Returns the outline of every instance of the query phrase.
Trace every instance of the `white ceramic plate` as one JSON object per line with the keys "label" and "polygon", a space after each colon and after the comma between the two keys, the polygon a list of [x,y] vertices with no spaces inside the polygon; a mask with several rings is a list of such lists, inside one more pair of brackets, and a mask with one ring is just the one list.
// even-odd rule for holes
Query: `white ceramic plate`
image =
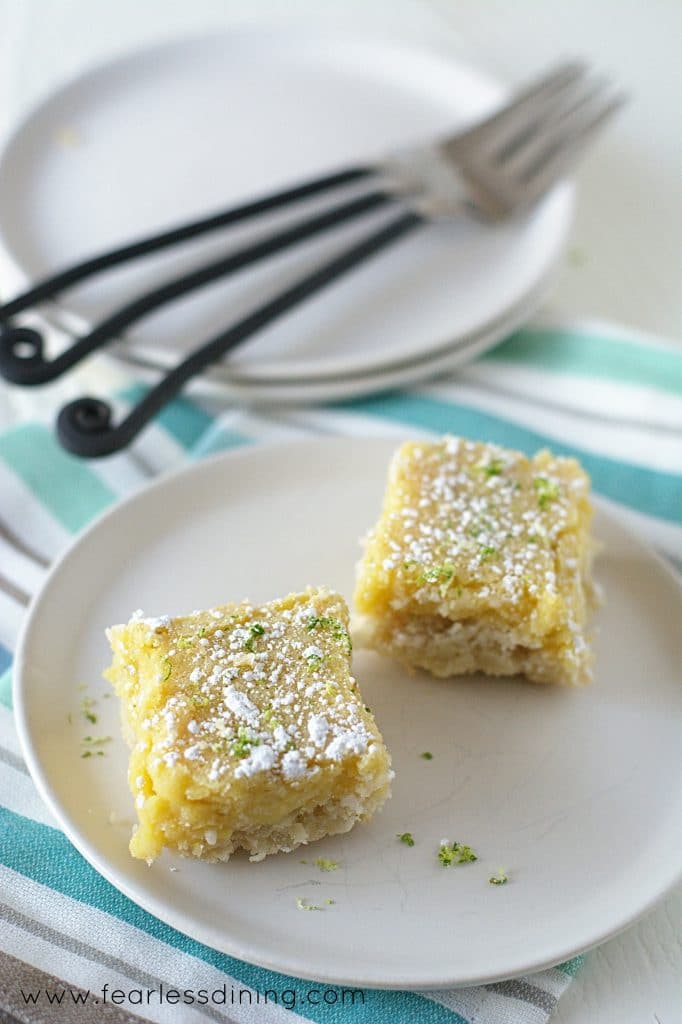
{"label": "white ceramic plate", "polygon": [[[102,65],[58,90],[18,127],[0,159],[0,242],[17,270],[17,281],[33,280],[84,255],[291,182],[457,128],[491,111],[505,95],[502,87],[483,74],[430,51],[362,37],[249,28],[210,38],[163,45]],[[494,229],[464,220],[431,225],[364,266],[266,330],[231,358],[223,373],[252,390],[269,381],[295,382],[376,372],[389,363],[412,362],[487,329],[539,288],[560,252],[571,217],[572,191],[562,184],[529,217]],[[363,225],[353,225],[204,290],[131,329],[125,344],[134,356],[156,366],[171,366],[178,357],[388,215],[382,212]],[[181,272],[254,233],[253,225],[188,245],[183,252],[147,259],[68,292],[52,312],[67,327],[83,327],[170,272]],[[262,221],[261,231],[301,213],[295,211]]]}
{"label": "white ceramic plate", "polygon": [[[99,699],[97,730],[117,736],[107,758],[81,760],[80,682],[95,696],[106,691],[99,676],[109,657],[102,630],[141,606],[149,613],[177,613],[248,595],[255,602],[313,583],[327,583],[350,597],[359,537],[377,516],[392,442],[341,440],[257,449],[225,455],[163,480],[101,518],[54,568],[27,621],[16,658],[16,714],[27,763],[40,789],[75,845],[102,874],[135,901],[173,926],[218,949],[276,970],[337,984],[391,987],[438,987],[488,982],[552,965],[624,928],[680,879],[682,840],[682,787],[680,749],[682,634],[679,628],[682,600],[678,582],[646,547],[600,507],[595,528],[605,546],[598,570],[609,601],[600,615],[595,686],[575,691],[479,677],[446,682],[406,673],[384,658],[357,653],[355,671],[393,754],[396,773],[393,798],[372,822],[303,852],[274,856],[255,866],[236,856],[228,865],[206,865],[164,855],[150,869],[127,853],[129,826],[110,824],[110,813],[132,820],[132,805],[126,782],[126,755],[114,700]],[[435,858],[443,836],[473,845],[479,862],[446,871]],[[326,855],[343,863],[337,873],[321,874],[300,859]],[[322,913],[300,913],[295,896],[337,901]],[[511,875],[508,886],[490,887],[487,878],[502,864]],[[410,849],[395,838],[408,829],[417,843]]]}
{"label": "white ceramic plate", "polygon": [[[507,337],[529,320],[539,305],[545,284],[497,321],[431,355],[385,366],[372,372],[349,373],[338,377],[311,377],[304,380],[262,380],[256,385],[217,366],[194,379],[188,387],[188,393],[199,397],[203,395],[216,399],[222,409],[226,401],[260,404],[316,403],[351,399],[374,393],[409,386],[447,374],[469,363],[492,347],[501,337]],[[139,379],[145,379],[152,383],[158,380],[158,367],[126,349],[120,353],[121,360],[131,367]]]}

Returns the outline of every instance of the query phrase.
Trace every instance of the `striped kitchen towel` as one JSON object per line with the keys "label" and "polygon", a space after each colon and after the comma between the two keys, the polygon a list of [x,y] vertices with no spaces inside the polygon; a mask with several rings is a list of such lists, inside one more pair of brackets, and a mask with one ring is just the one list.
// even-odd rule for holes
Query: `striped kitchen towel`
{"label": "striped kitchen towel", "polygon": [[[354,994],[278,975],[222,955],[180,934],[136,906],[97,874],[79,855],[57,827],[35,792],[18,749],[11,713],[11,654],[26,603],[67,541],[110,503],[142,486],[150,477],[190,460],[247,443],[278,442],[311,435],[385,436],[451,432],[532,451],[542,446],[577,455],[592,477],[595,489],[669,558],[682,565],[682,350],[655,340],[634,339],[601,325],[526,328],[458,375],[409,390],[316,408],[300,407],[257,412],[233,409],[216,413],[183,398],[175,401],[129,452],[87,464],[64,453],[53,439],[51,425],[36,416],[0,435],[0,1020],[24,1022],[180,1022],[229,1021],[287,1024],[293,1021],[466,1024],[543,1024],[580,964],[580,958],[532,976],[469,990],[408,993],[373,991]],[[158,994],[173,987],[219,995],[204,1002],[162,1003]],[[94,1002],[105,984],[127,994],[121,1004]],[[127,387],[122,400],[134,401],[140,386]]]}

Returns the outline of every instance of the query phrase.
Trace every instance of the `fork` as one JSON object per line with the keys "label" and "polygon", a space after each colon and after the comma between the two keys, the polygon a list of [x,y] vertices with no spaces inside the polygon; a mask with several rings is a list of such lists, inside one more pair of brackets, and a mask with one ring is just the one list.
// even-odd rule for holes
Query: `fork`
{"label": "fork", "polygon": [[[112,407],[98,399],[83,397],[69,403],[59,413],[56,430],[63,445],[73,453],[88,457],[107,455],[124,448],[191,378],[316,292],[431,220],[466,215],[494,224],[526,212],[574,166],[597,132],[626,99],[605,80],[592,75],[583,63],[569,61],[521,91],[492,116],[453,136],[391,154],[377,162],[351,167],[103,253],[52,276],[0,308],[0,373],[17,384],[32,385],[51,381],[131,325],[170,301],[336,226],[382,208],[397,207],[398,215],[199,347],[158,382],[118,425],[112,425]],[[12,325],[12,317],[107,269],[208,233],[359,182],[369,182],[373,191],[349,200],[167,282],[126,304],[52,360],[45,360],[42,335],[33,328]]]}

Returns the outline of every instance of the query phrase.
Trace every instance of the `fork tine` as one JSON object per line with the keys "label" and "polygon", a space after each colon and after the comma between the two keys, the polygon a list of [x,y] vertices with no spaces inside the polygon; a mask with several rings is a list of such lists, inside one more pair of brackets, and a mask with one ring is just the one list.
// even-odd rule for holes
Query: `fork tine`
{"label": "fork tine", "polygon": [[616,111],[622,107],[629,97],[623,92],[611,92],[611,94],[600,98],[598,103],[594,101],[574,113],[567,121],[571,130],[558,131],[551,142],[545,136],[545,149],[535,155],[533,160],[521,170],[518,185],[523,198],[523,205],[527,206],[531,204],[567,173],[576,163],[589,143]]}
{"label": "fork tine", "polygon": [[571,168],[599,128],[625,101],[625,95],[615,92],[609,83],[592,75],[584,64],[576,61],[564,64],[522,92],[496,114],[461,134],[431,144],[397,153],[385,165],[391,191],[412,197],[417,208],[428,217],[453,215],[466,206],[484,220],[501,221],[521,209],[527,209]]}
{"label": "fork tine", "polygon": [[582,74],[563,81],[561,86],[548,91],[544,91],[530,100],[511,117],[502,118],[494,135],[487,141],[483,134],[478,144],[489,149],[488,158],[493,163],[502,164],[514,158],[530,143],[536,138],[543,124],[557,119],[564,110],[570,109],[579,102],[584,93],[584,83],[589,73],[586,69]]}
{"label": "fork tine", "polygon": [[576,112],[582,111],[586,105],[592,103],[607,92],[612,92],[612,86],[608,79],[602,76],[591,76],[585,81],[583,89],[574,96],[572,100],[568,99],[558,106],[554,114],[554,122],[556,126],[567,126],[570,119]]}
{"label": "fork tine", "polygon": [[542,142],[546,132],[563,121],[568,113],[581,107],[599,91],[600,86],[595,85],[594,79],[588,76],[574,80],[535,109],[532,117],[529,115],[525,125],[521,126],[513,136],[501,139],[491,159],[496,163],[512,171],[517,167],[528,161],[528,152],[536,150]]}
{"label": "fork tine", "polygon": [[496,161],[499,171],[509,180],[523,180],[527,170],[562,143],[591,111],[599,108],[605,94],[610,91],[609,83],[603,79],[589,78],[584,83],[562,93],[550,107],[546,108],[514,145],[505,147],[496,154]]}
{"label": "fork tine", "polygon": [[474,140],[481,143],[488,138],[498,140],[503,129],[507,137],[515,131],[525,127],[534,111],[539,110],[545,102],[550,100],[563,90],[580,80],[587,73],[587,66],[581,61],[570,61],[563,64],[514,95],[510,101],[493,115],[450,138],[443,140],[441,147],[447,154],[449,150],[453,155],[463,146]]}

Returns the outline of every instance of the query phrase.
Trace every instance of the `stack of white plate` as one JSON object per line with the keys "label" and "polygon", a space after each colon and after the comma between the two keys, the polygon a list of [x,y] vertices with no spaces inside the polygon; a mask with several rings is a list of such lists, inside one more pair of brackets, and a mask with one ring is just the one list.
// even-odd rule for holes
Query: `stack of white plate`
{"label": "stack of white plate", "polygon": [[[436,53],[374,39],[252,28],[148,49],[97,68],[62,87],[18,126],[0,159],[0,243],[19,287],[89,254],[332,169],[453,130],[484,116],[505,98],[505,88],[479,72]],[[565,239],[573,208],[571,187],[561,184],[527,217],[499,227],[463,220],[431,224],[353,272],[263,332],[209,373],[232,396],[262,401],[332,399],[398,386],[447,371],[493,345],[533,314]],[[163,369],[391,214],[385,211],[287,251],[275,259],[210,286],[136,325],[116,347],[120,357],[140,368]],[[81,331],[139,292],[321,206],[369,187],[357,186],[119,269],[71,291],[44,310],[49,319],[73,332]]]}

